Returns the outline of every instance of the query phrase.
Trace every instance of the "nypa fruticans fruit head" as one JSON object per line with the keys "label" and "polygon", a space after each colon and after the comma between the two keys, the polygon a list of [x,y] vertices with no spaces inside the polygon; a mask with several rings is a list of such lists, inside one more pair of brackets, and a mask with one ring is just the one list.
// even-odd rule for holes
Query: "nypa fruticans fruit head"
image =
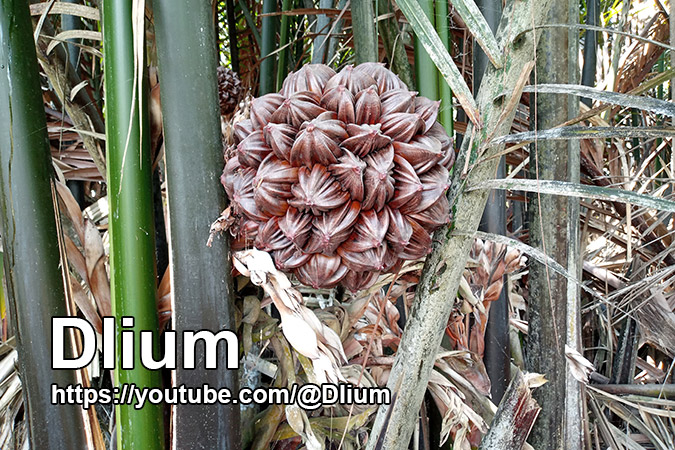
{"label": "nypa fruticans fruit head", "polygon": [[236,123],[234,133],[236,149],[231,150],[221,180],[229,197],[236,221],[232,229],[234,250],[253,247],[271,253],[279,270],[293,273],[302,284],[318,288],[329,288],[341,283],[353,292],[373,285],[380,273],[398,271],[403,261],[424,258],[431,250],[431,232],[449,222],[449,205],[445,194],[448,187],[449,169],[454,161],[452,141],[436,119],[440,103],[416,95],[394,74],[380,64],[366,63],[355,67],[349,65],[338,73],[324,65],[307,65],[287,77],[280,92],[253,99],[250,108],[250,118]]}

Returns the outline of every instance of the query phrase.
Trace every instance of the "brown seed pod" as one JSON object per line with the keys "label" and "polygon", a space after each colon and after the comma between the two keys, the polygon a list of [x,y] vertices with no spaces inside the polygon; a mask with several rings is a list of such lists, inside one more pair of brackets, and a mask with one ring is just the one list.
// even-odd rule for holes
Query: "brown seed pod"
{"label": "brown seed pod", "polygon": [[390,205],[393,208],[398,208],[407,204],[411,207],[415,207],[420,203],[424,186],[420,180],[418,174],[413,167],[405,158],[400,155],[396,155],[394,159],[395,165],[394,176],[395,184],[395,188],[394,198]]}
{"label": "brown seed pod", "polygon": [[240,170],[240,176],[234,179],[232,185],[232,195],[230,198],[234,207],[234,213],[245,216],[249,219],[265,222],[271,217],[259,210],[255,202],[253,180],[255,176],[255,171],[248,168],[244,168]]}
{"label": "brown seed pod", "polygon": [[441,196],[438,200],[429,207],[421,211],[409,214],[408,217],[413,220],[414,220],[428,231],[432,231],[442,226],[450,223],[450,219],[449,202],[445,196]]}
{"label": "brown seed pod", "polygon": [[379,272],[367,271],[358,271],[349,270],[343,279],[342,284],[348,289],[353,292],[356,292],[363,289],[370,287],[376,281],[380,274]]}
{"label": "brown seed pod", "polygon": [[270,122],[275,123],[287,123],[297,128],[301,126],[304,122],[311,120],[327,110],[319,106],[320,96],[315,93],[306,91],[297,92],[283,101],[279,107],[270,117]]}
{"label": "brown seed pod", "polygon": [[395,89],[384,92],[381,96],[381,111],[382,115],[386,115],[394,113],[412,113],[414,112],[416,92],[405,89]]}
{"label": "brown seed pod", "polygon": [[352,124],[355,120],[355,111],[354,96],[349,89],[342,85],[339,85],[325,93],[321,100],[321,106],[330,111],[335,111],[337,114],[337,119],[346,124]]}
{"label": "brown seed pod", "polygon": [[327,91],[337,86],[342,85],[351,91],[355,95],[367,88],[373,85],[377,85],[375,79],[362,71],[354,71],[354,67],[351,65],[347,65],[337,74],[330,79],[326,84],[324,88]]}
{"label": "brown seed pod", "polygon": [[418,114],[412,113],[391,113],[381,118],[382,129],[383,133],[390,137],[394,142],[405,143],[409,142],[425,125],[424,122]]}
{"label": "brown seed pod", "polygon": [[234,182],[241,178],[240,170],[241,166],[237,158],[230,158],[227,162],[224,169],[220,179],[221,183],[224,187],[227,194],[230,199],[232,199],[234,194]]}
{"label": "brown seed pod", "polygon": [[363,211],[354,227],[354,232],[349,240],[341,246],[345,251],[356,252],[361,252],[376,247],[382,246],[386,234],[389,226],[389,215],[387,211],[382,211],[377,213],[373,210]]}
{"label": "brown seed pod", "polygon": [[333,255],[338,246],[347,240],[352,231],[352,227],[358,219],[361,208],[358,202],[345,203],[343,208],[333,210],[315,218],[314,221],[313,231],[308,243],[304,250],[309,253],[322,253],[328,255]]}
{"label": "brown seed pod", "polygon": [[443,127],[437,122],[429,129],[429,130],[426,134],[427,136],[435,138],[441,142],[441,149],[443,157],[438,163],[447,169],[450,169],[454,163],[455,159],[455,155],[453,147],[453,142],[452,138],[448,136]]}
{"label": "brown seed pod", "polygon": [[346,250],[343,245],[338,248],[338,253],[342,259],[342,263],[350,269],[357,272],[373,270],[376,271],[381,271],[385,270],[385,260],[387,249],[386,244],[383,244],[378,247],[372,248],[359,252]]}
{"label": "brown seed pod", "polygon": [[327,66],[320,64],[311,64],[304,66],[296,72],[290,74],[283,83],[281,93],[284,97],[289,97],[297,92],[306,91],[317,93],[321,93],[324,89],[325,83],[335,75],[335,71]]}
{"label": "brown seed pod", "polygon": [[365,191],[363,179],[367,164],[348,151],[345,151],[342,157],[339,158],[338,163],[330,166],[329,170],[342,186],[350,195],[352,199],[359,202],[363,200]]}
{"label": "brown seed pod", "polygon": [[389,216],[389,225],[386,234],[386,238],[389,245],[392,250],[397,253],[402,251],[410,242],[413,231],[411,223],[404,217],[398,209],[394,209],[387,207],[386,209]]}
{"label": "brown seed pod", "polygon": [[348,136],[343,125],[337,120],[329,119],[324,121],[320,121],[317,119],[304,123],[290,152],[290,163],[297,166],[304,165],[307,161],[314,162],[325,165],[335,164],[342,153],[342,149],[338,146],[338,139]]}
{"label": "brown seed pod", "polygon": [[233,113],[244,94],[244,89],[236,72],[223,66],[217,66],[217,75],[219,96],[220,110],[221,115],[227,115]]}
{"label": "brown seed pod", "polygon": [[253,220],[245,220],[236,227],[231,229],[234,239],[233,238],[231,249],[234,251],[242,250],[246,248],[250,248],[253,244],[256,238],[259,229],[260,223]]}
{"label": "brown seed pod", "polygon": [[277,157],[289,161],[291,149],[296,139],[298,129],[288,124],[282,123],[268,123],[263,128],[263,136],[266,143],[270,147]]}
{"label": "brown seed pod", "polygon": [[257,130],[248,135],[237,147],[237,154],[239,162],[242,167],[248,167],[256,170],[260,164],[273,150],[268,146],[264,140],[262,131]]}
{"label": "brown seed pod", "polygon": [[442,197],[443,197],[449,186],[448,182],[449,174],[447,170],[443,166],[437,165],[428,172],[419,176],[423,186],[422,197],[420,204],[413,208],[412,212],[419,212],[428,209]]}
{"label": "brown seed pod", "polygon": [[295,273],[297,277],[302,283],[315,288],[323,287],[328,288],[336,286],[346,274],[348,268],[343,265],[339,256],[328,256],[320,254],[313,254],[307,263],[296,269]]}
{"label": "brown seed pod", "polygon": [[279,227],[279,217],[273,217],[264,224],[258,231],[254,246],[260,250],[267,251],[280,250],[289,247],[291,244],[290,240],[286,237]]}
{"label": "brown seed pod", "polygon": [[443,157],[440,141],[430,136],[418,135],[408,143],[399,142],[395,142],[394,146],[396,153],[407,160],[418,174],[421,174],[436,166]]}
{"label": "brown seed pod", "polygon": [[275,216],[284,216],[289,204],[285,201],[293,196],[290,190],[293,183],[297,182],[298,178],[298,169],[292,166],[286,161],[279,159],[274,155],[270,155],[261,163],[256,175],[253,180],[254,186],[254,199],[259,210]]}
{"label": "brown seed pod", "polygon": [[312,224],[313,216],[310,214],[306,214],[293,207],[289,207],[284,217],[279,220],[279,227],[285,235],[295,246],[298,250],[302,249],[309,238],[312,231]]}
{"label": "brown seed pod", "polygon": [[377,86],[374,85],[356,94],[355,101],[356,123],[363,124],[374,124],[379,121],[381,114],[381,102],[378,93]]}
{"label": "brown seed pod", "polygon": [[250,119],[254,130],[260,130],[263,126],[269,122],[272,115],[281,105],[284,101],[285,97],[279,94],[273,94],[268,94],[256,99],[252,100],[250,108]]}
{"label": "brown seed pod", "polygon": [[253,125],[251,119],[246,119],[235,123],[233,129],[234,127],[234,132],[233,132],[235,144],[238,144],[253,132]]}
{"label": "brown seed pod", "polygon": [[407,87],[399,77],[392,72],[385,68],[384,64],[370,62],[361,64],[354,68],[354,71],[358,73],[360,72],[372,77],[376,81],[380,94],[390,90],[401,89],[407,89]]}
{"label": "brown seed pod", "polygon": [[349,137],[342,142],[343,147],[351,151],[357,156],[362,158],[374,151],[384,148],[392,142],[392,139],[382,133],[380,124],[376,124],[372,125],[368,124],[361,125],[353,124],[347,124],[347,132]]}
{"label": "brown seed pod", "polygon": [[415,113],[418,114],[425,123],[424,133],[428,132],[433,125],[436,121],[439,110],[440,105],[440,101],[432,101],[424,97],[415,97]]}
{"label": "brown seed pod", "polygon": [[311,211],[314,215],[340,207],[349,200],[349,194],[343,191],[339,184],[327,171],[325,167],[317,164],[310,170],[304,167],[299,170],[298,174],[299,178],[298,183],[293,185],[292,190],[294,198],[289,201],[289,204],[301,210]]}
{"label": "brown seed pod", "polygon": [[385,203],[391,199],[394,194],[394,180],[392,174],[394,154],[394,150],[392,146],[388,146],[387,148],[375,153],[369,155],[365,161],[367,165],[364,176],[365,192],[365,198],[363,202],[363,210],[374,208],[378,211],[382,209]]}
{"label": "brown seed pod", "polygon": [[455,157],[451,139],[436,119],[440,103],[420,97],[380,63],[367,63],[356,67],[347,66],[338,73],[324,65],[307,65],[287,77],[279,94],[267,94],[251,102],[251,118],[238,122],[234,129],[235,147],[226,152],[226,162],[221,181],[231,201],[233,248],[256,247],[270,252],[279,270],[292,271],[300,282],[316,288],[330,288],[340,283],[352,291],[368,288],[382,273],[399,271],[404,261],[426,257],[431,247],[431,233],[450,222],[449,204],[445,194],[448,187],[448,171]]}
{"label": "brown seed pod", "polygon": [[294,246],[289,246],[287,248],[273,252],[274,260],[276,266],[279,270],[286,271],[290,271],[302,266],[308,262],[312,255],[304,252],[298,249]]}
{"label": "brown seed pod", "polygon": [[431,237],[425,229],[414,220],[408,219],[412,227],[412,233],[409,244],[399,253],[405,259],[416,259],[425,256],[431,252]]}

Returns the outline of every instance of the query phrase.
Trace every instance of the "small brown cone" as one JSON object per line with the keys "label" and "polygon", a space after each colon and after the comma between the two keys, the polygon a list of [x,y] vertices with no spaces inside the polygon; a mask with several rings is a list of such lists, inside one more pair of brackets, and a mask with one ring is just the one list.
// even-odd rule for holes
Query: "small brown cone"
{"label": "small brown cone", "polygon": [[221,115],[227,115],[234,112],[240,100],[242,99],[244,91],[237,73],[230,69],[220,65],[217,69],[218,84],[219,92],[219,98]]}

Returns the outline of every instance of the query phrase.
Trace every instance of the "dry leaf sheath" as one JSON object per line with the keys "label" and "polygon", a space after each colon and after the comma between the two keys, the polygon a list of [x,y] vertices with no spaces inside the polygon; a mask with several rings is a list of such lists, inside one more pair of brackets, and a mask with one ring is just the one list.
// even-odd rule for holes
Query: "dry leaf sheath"
{"label": "dry leaf sheath", "polygon": [[[312,360],[316,378],[320,383],[345,381],[340,371],[340,366],[348,361],[339,337],[331,328],[319,321],[315,313],[304,305],[301,294],[293,287],[287,277],[276,269],[271,257],[268,253],[253,249],[245,251],[236,252],[233,256],[233,263],[239,272],[246,276],[250,277],[252,283],[263,288],[270,297],[280,313],[283,334],[296,351]],[[308,270],[313,270],[311,265]]]}

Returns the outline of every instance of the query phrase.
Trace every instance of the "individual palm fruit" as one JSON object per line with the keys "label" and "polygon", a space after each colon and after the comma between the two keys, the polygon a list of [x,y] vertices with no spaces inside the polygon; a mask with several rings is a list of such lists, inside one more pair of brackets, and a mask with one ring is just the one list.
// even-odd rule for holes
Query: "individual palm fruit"
{"label": "individual palm fruit", "polygon": [[221,180],[231,201],[235,222],[231,229],[234,249],[255,247],[271,253],[278,269],[294,273],[299,282],[315,288],[330,288],[340,284],[353,291],[364,289],[374,284],[380,274],[399,270],[403,261],[424,258],[431,250],[431,232],[450,222],[449,206],[445,193],[448,187],[449,169],[455,161],[452,140],[436,120],[440,103],[420,97],[381,64],[367,63],[355,67],[347,66],[338,73],[324,65],[307,65],[287,77],[280,92],[266,95],[252,100],[249,119],[237,123],[234,128],[235,149],[231,150]]}

